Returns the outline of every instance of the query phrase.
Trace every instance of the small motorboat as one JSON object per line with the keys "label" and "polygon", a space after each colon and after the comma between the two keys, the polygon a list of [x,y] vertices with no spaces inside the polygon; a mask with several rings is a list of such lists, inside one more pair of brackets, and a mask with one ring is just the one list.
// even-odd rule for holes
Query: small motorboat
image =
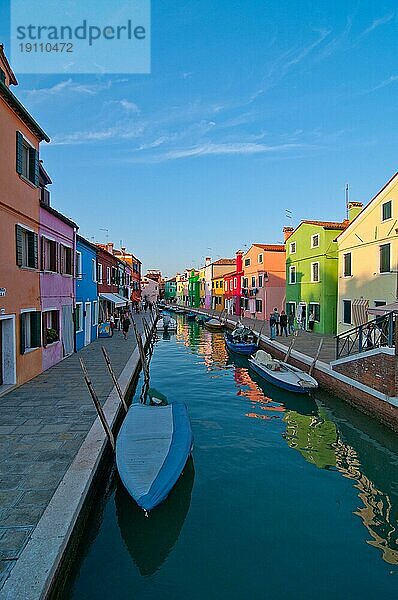
{"label": "small motorboat", "polygon": [[229,350],[240,354],[249,356],[255,353],[258,349],[256,334],[249,328],[239,323],[238,326],[231,332],[227,332],[225,335],[225,342],[228,349]]}
{"label": "small motorboat", "polygon": [[161,318],[157,321],[156,326],[157,331],[175,331],[177,328],[177,323],[175,319],[166,314],[163,314]]}
{"label": "small motorboat", "polygon": [[188,321],[194,321],[196,317],[196,314],[192,312],[189,312],[186,316]]}
{"label": "small motorboat", "polygon": [[208,330],[213,331],[218,331],[222,330],[223,326],[224,326],[219,319],[212,318],[205,322],[204,321],[204,325]]}
{"label": "small motorboat", "polygon": [[151,510],[164,501],[179,478],[192,451],[193,439],[189,416],[186,405],[180,401],[164,405],[164,397],[158,399],[159,393],[154,392],[152,400],[154,404],[157,399],[159,405],[132,404],[122,424],[116,443],[116,463],[120,477],[126,489],[139,506],[146,511]]}
{"label": "small motorboat", "polygon": [[271,355],[262,350],[258,350],[254,356],[248,360],[250,367],[262,377],[271,383],[286,390],[297,393],[307,393],[317,388],[319,383],[310,375],[299,369],[282,361],[273,359]]}
{"label": "small motorboat", "polygon": [[204,325],[205,322],[209,321],[211,317],[207,315],[198,314],[196,317],[197,324]]}

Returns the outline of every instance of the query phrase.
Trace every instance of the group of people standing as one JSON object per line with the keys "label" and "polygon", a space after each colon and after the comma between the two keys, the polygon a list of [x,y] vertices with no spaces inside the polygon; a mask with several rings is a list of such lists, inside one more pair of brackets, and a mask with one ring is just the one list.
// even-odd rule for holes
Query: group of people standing
{"label": "group of people standing", "polygon": [[[280,314],[278,310],[276,307],[271,314],[269,318],[270,332],[270,339],[275,340],[276,336],[283,336],[284,333],[287,338],[288,335],[293,334],[295,330],[294,325],[294,314],[292,313],[286,314],[283,309]],[[315,316],[313,312],[311,312],[308,319],[308,328],[311,333],[314,330]]]}
{"label": "group of people standing", "polygon": [[119,316],[116,312],[110,316],[110,337],[113,337],[115,328],[116,329],[122,330],[123,335],[125,340],[127,340],[129,330],[131,323],[130,317],[128,312],[126,311]]}

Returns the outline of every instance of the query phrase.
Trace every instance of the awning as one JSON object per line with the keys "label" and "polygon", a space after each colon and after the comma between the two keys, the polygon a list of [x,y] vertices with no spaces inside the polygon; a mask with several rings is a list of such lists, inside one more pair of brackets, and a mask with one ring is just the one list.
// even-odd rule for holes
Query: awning
{"label": "awning", "polygon": [[398,312],[398,301],[393,303],[376,307],[369,308],[368,311],[369,314],[377,316],[382,316],[391,312]]}
{"label": "awning", "polygon": [[362,325],[368,322],[368,311],[369,301],[365,299],[354,299],[352,303],[352,310],[353,324],[356,326]]}
{"label": "awning", "polygon": [[107,293],[103,293],[99,295],[99,297],[108,301],[114,303],[116,308],[123,306],[125,306],[128,301],[128,300],[117,294]]}

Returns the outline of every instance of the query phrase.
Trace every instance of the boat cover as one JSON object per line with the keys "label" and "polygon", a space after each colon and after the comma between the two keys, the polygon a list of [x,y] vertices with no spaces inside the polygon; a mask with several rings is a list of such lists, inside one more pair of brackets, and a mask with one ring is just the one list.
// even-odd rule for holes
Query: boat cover
{"label": "boat cover", "polygon": [[125,418],[117,438],[116,447],[116,459],[118,471],[124,485],[137,504],[146,510],[151,510],[165,499],[181,474],[191,450],[192,444],[192,433],[188,413],[185,404],[176,402],[165,406],[149,406],[141,404],[132,404]]}

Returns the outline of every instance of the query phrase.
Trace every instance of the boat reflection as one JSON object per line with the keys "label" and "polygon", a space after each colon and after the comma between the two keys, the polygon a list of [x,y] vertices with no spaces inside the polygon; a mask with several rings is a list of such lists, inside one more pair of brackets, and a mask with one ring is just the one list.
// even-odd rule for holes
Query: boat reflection
{"label": "boat reflection", "polygon": [[151,576],[162,566],[177,541],[189,510],[195,473],[192,457],[190,457],[180,478],[166,500],[146,517],[144,512],[131,498],[119,480],[115,496],[117,519],[120,531],[129,553],[142,576]]}

